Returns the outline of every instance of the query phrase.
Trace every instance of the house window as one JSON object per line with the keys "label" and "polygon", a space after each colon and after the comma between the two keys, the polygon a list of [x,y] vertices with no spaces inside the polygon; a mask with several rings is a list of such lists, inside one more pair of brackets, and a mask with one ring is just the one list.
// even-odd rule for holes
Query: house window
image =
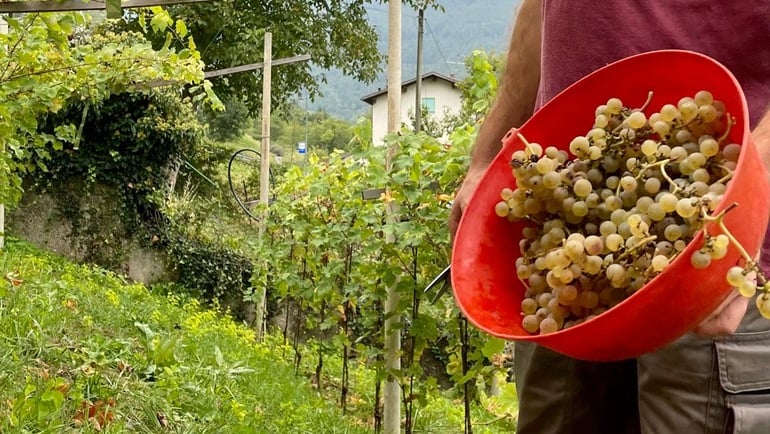
{"label": "house window", "polygon": [[435,98],[422,98],[422,106],[426,109],[428,113],[435,113]]}

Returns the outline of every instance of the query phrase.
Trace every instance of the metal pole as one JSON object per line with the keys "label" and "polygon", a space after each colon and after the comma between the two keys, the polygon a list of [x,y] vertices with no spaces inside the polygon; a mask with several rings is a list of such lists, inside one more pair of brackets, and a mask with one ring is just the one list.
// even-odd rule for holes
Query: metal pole
{"label": "metal pole", "polygon": [[415,91],[416,95],[415,100],[415,122],[414,129],[418,134],[421,130],[422,116],[421,117],[422,105],[422,96],[421,92],[422,84],[422,56],[423,44],[424,22],[424,8],[420,7],[418,15],[418,31],[417,50],[416,73],[416,78]]}

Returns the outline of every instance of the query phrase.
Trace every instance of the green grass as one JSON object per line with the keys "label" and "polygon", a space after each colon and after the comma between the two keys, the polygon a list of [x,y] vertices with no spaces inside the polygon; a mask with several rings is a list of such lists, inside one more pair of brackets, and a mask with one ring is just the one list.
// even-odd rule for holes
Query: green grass
{"label": "green grass", "polygon": [[[283,345],[281,336],[271,335],[257,343],[253,331],[190,298],[152,293],[143,285],[127,282],[123,277],[96,267],[76,264],[11,238],[0,252],[0,433],[320,433],[373,433],[374,374],[364,360],[351,360],[347,415],[343,415],[338,403],[341,383],[341,358],[325,354],[322,387],[313,387],[311,379],[318,358],[313,342],[301,348],[303,355],[299,376],[294,371],[293,349]],[[463,406],[460,397],[434,389],[415,410],[414,433],[463,433]],[[474,434],[494,434],[513,431],[511,414],[516,413],[512,385],[507,383],[501,397],[485,398],[473,408]]]}
{"label": "green grass", "polygon": [[195,300],[151,294],[144,286],[127,282],[119,276],[93,267],[77,265],[10,239],[0,257],[0,432],[15,433],[33,432],[242,433],[362,433],[371,431],[359,421],[345,417],[301,377],[296,377],[292,365],[279,357],[278,342],[257,343],[251,331],[210,310],[203,309]]}

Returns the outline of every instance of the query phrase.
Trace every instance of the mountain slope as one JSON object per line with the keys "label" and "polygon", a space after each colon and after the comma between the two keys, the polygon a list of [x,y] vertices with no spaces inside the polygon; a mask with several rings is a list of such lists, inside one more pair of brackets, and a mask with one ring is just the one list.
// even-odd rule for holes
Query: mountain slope
{"label": "mountain slope", "polygon": [[[440,0],[444,12],[431,9],[425,11],[425,24],[423,38],[423,72],[435,71],[460,78],[465,74],[463,61],[474,49],[482,49],[489,52],[504,52],[507,48],[514,15],[521,0]],[[327,83],[321,86],[322,97],[308,104],[308,109],[326,112],[335,116],[352,121],[357,117],[368,112],[369,106],[359,99],[363,96],[385,86],[386,64],[382,64],[381,77],[372,83],[361,83],[336,71],[318,71],[327,75]],[[416,67],[418,28],[417,11],[404,5],[402,21],[402,78],[406,80],[414,78]],[[386,4],[368,6],[370,21],[379,32],[379,48],[383,55],[387,53],[388,8]]]}

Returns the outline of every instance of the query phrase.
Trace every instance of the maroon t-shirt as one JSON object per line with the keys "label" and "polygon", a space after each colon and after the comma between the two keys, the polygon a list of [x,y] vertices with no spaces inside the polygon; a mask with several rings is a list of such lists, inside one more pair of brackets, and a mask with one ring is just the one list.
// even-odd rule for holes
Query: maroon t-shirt
{"label": "maroon t-shirt", "polygon": [[[747,98],[752,129],[770,105],[770,0],[654,0],[650,1],[610,0],[591,2],[572,0],[543,0],[541,80],[537,103],[538,108],[571,84],[594,70],[627,56],[658,49],[684,49],[703,53],[722,63],[736,76]],[[767,274],[770,269],[770,235],[766,235],[763,247],[763,268]]]}
{"label": "maroon t-shirt", "polygon": [[585,2],[573,0],[543,0],[543,35],[541,81],[538,106],[583,76],[609,63],[634,54],[659,49],[677,48],[701,52],[721,62],[736,76],[746,94],[749,105],[751,127],[755,126],[770,101],[770,0],[715,1],[711,0],[669,0],[647,1],[607,0],[599,2]]}

